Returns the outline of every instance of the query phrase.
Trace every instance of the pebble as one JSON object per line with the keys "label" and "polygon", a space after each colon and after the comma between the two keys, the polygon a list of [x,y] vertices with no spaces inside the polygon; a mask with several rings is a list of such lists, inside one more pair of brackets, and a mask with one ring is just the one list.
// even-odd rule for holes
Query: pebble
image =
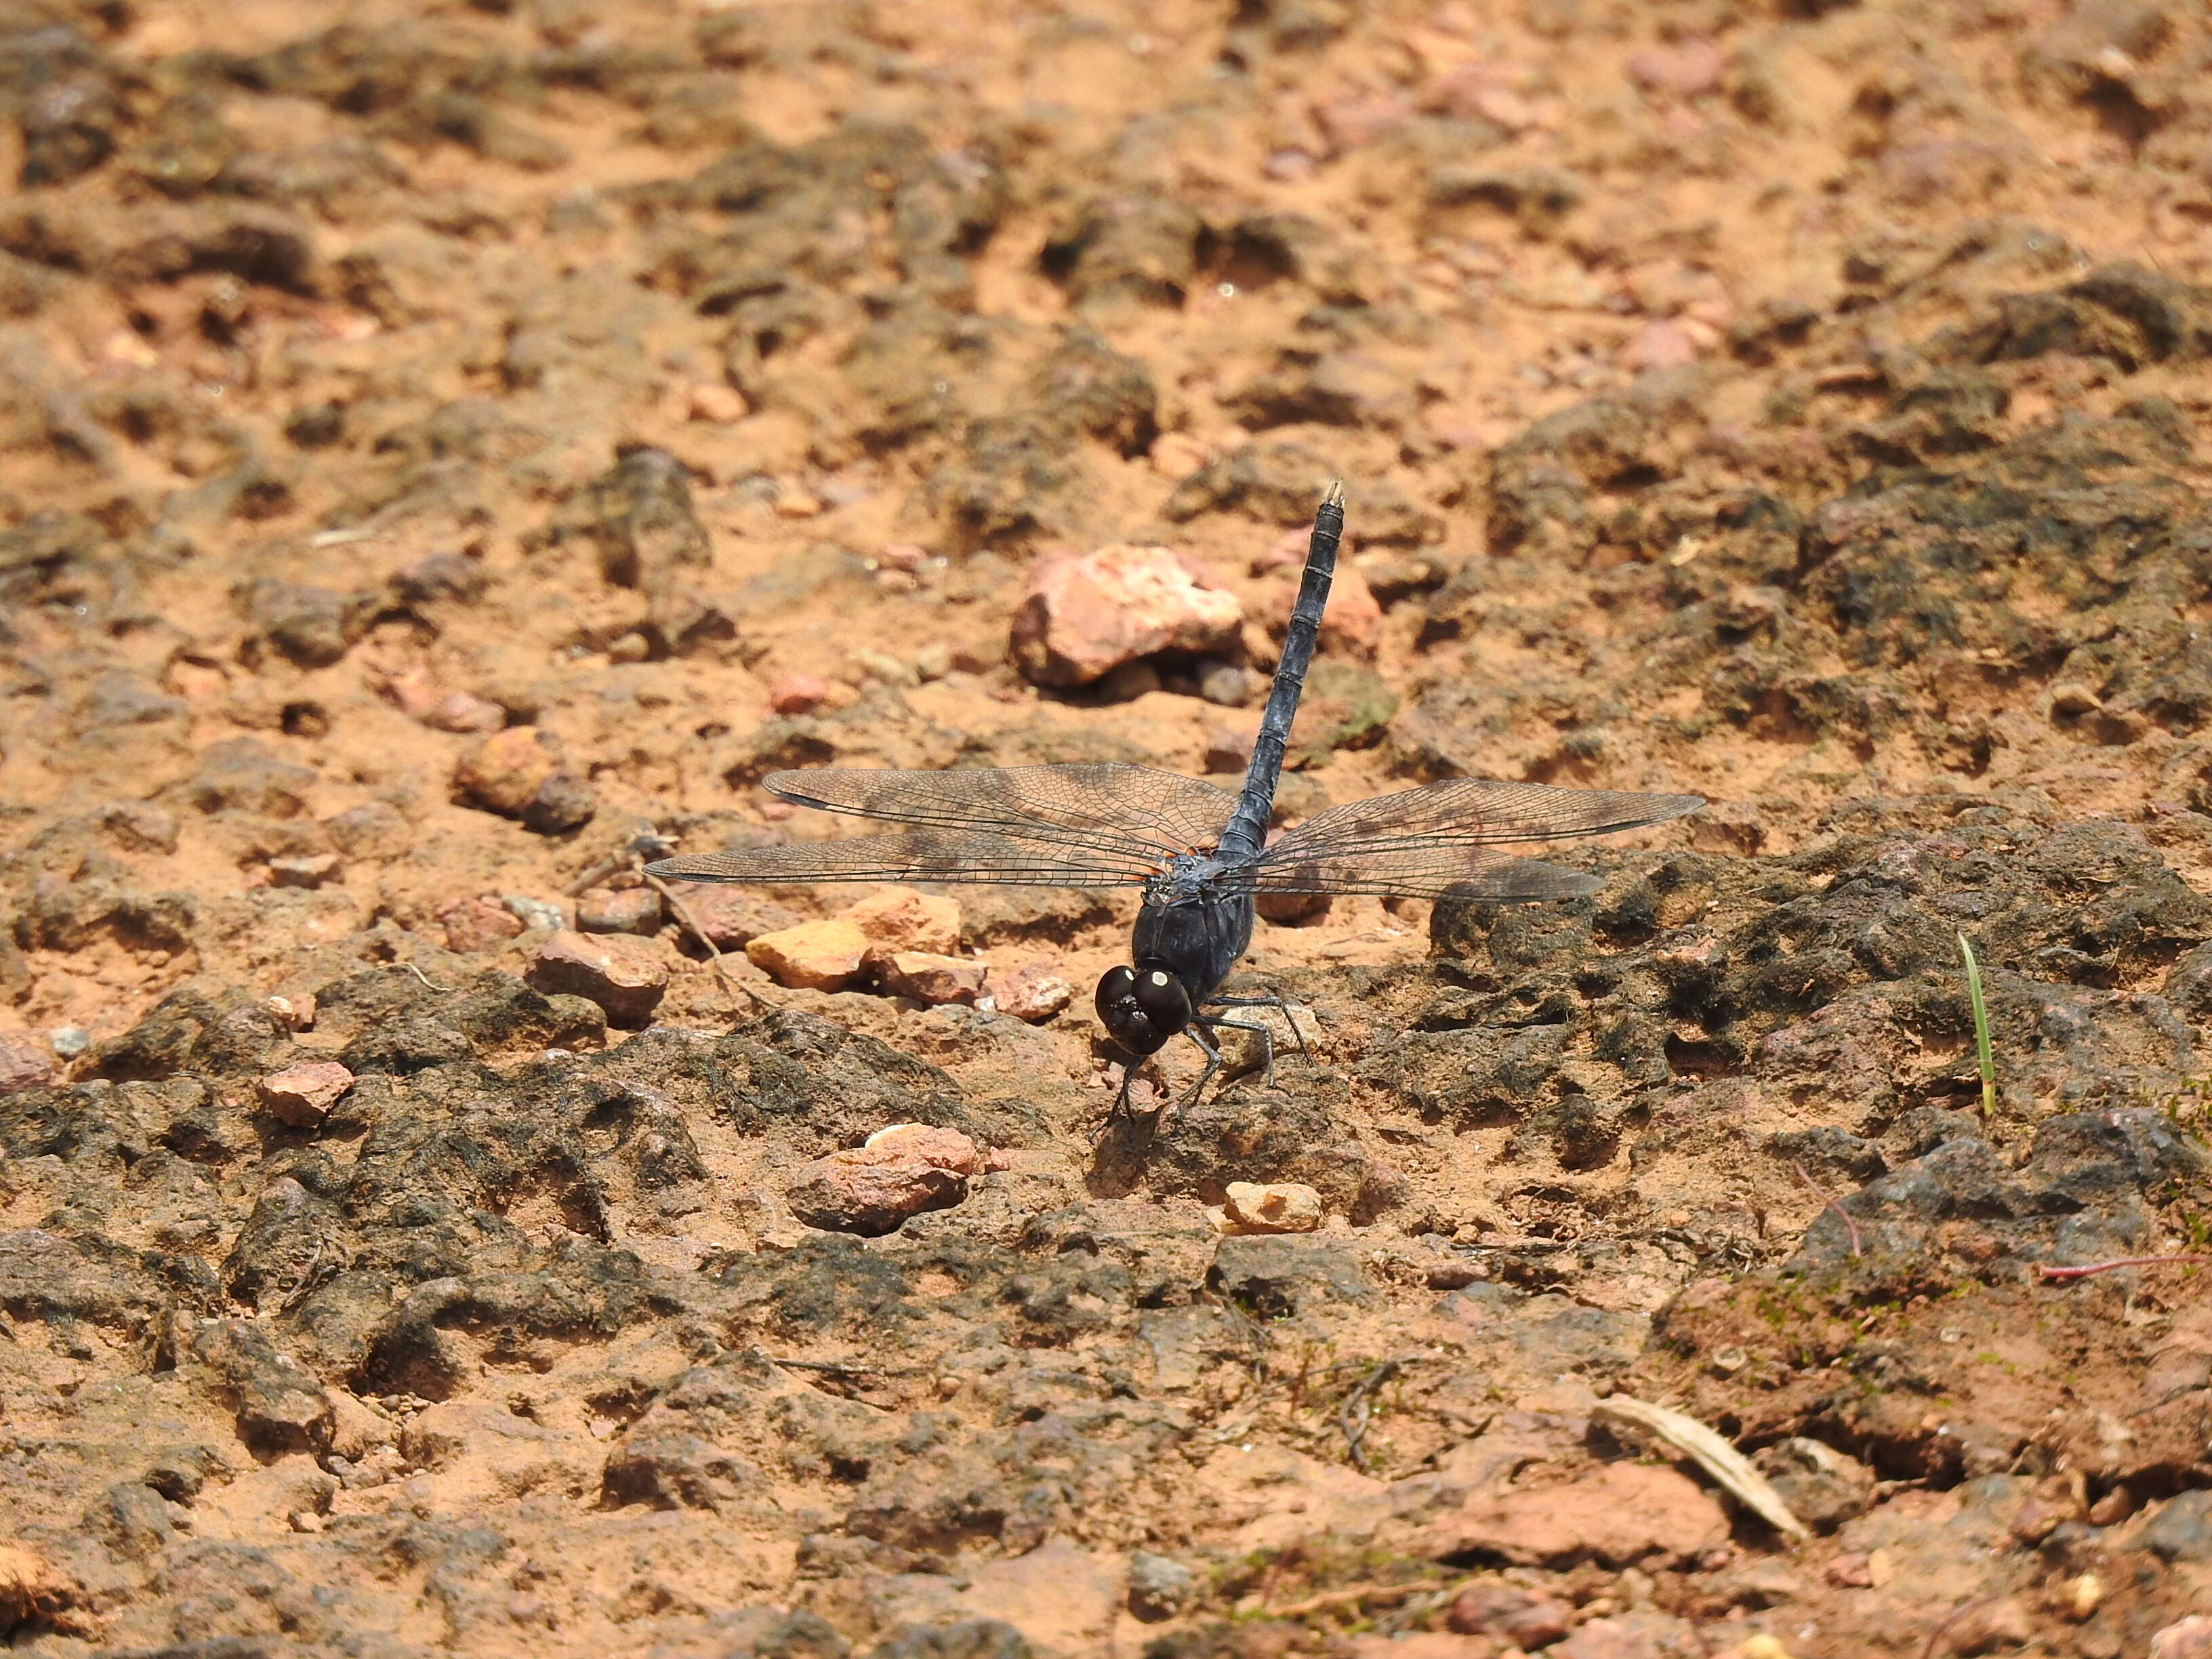
{"label": "pebble", "polygon": [[734,388],[725,384],[699,381],[689,389],[689,418],[694,421],[723,424],[733,423],[744,419],[750,411],[747,400]]}
{"label": "pebble", "polygon": [[886,992],[935,1006],[975,1003],[984,992],[987,973],[986,964],[975,960],[925,951],[878,951],[869,953],[881,987]]}
{"label": "pebble", "polygon": [[864,1143],[864,1147],[891,1150],[966,1177],[981,1173],[988,1164],[988,1153],[970,1137],[959,1131],[918,1123],[890,1125],[872,1133]]}
{"label": "pebble", "polygon": [[422,724],[439,730],[457,733],[499,732],[505,727],[507,714],[503,706],[465,691],[453,691],[440,699],[417,716]]}
{"label": "pebble", "polygon": [[0,1097],[46,1086],[58,1072],[55,1058],[46,1042],[27,1031],[0,1032]]}
{"label": "pebble", "polygon": [[78,1025],[66,1025],[52,1029],[48,1034],[48,1040],[55,1054],[64,1059],[71,1059],[83,1053],[92,1045],[92,1036],[87,1029]]}
{"label": "pebble", "polygon": [[525,896],[509,894],[501,896],[500,902],[527,928],[558,929],[566,926],[566,912],[559,904]]}
{"label": "pebble", "polygon": [[650,935],[658,932],[664,920],[664,905],[660,894],[648,886],[622,890],[589,889],[577,900],[576,930],[586,933]]}
{"label": "pebble", "polygon": [[1471,1585],[1455,1598],[1446,1614],[1446,1624],[1454,1632],[1499,1636],[1531,1652],[1562,1640],[1571,1624],[1571,1608],[1554,1598],[1497,1582]]}
{"label": "pebble", "polygon": [[842,917],[805,923],[753,937],[744,946],[747,957],[778,983],[789,988],[830,991],[842,990],[860,976],[873,942],[850,921]]}
{"label": "pebble", "polygon": [[890,1145],[843,1150],[804,1166],[787,1194],[787,1205],[794,1218],[807,1226],[872,1237],[892,1232],[915,1214],[956,1206],[967,1196],[967,1178],[907,1149]]}
{"label": "pebble", "polygon": [[848,696],[850,689],[819,675],[795,674],[779,678],[767,691],[769,708],[777,714],[789,715],[807,714]]}
{"label": "pebble", "polygon": [[959,948],[962,914],[958,902],[945,896],[926,894],[907,888],[890,887],[850,905],[838,918],[858,928],[870,941],[888,950],[950,956]]}
{"label": "pebble", "polygon": [[823,509],[823,503],[816,496],[802,490],[792,489],[780,494],[775,499],[773,510],[777,516],[790,519],[807,519],[819,515]]}
{"label": "pebble", "polygon": [[555,932],[540,947],[526,976],[532,987],[547,994],[579,994],[600,1006],[612,1025],[633,1029],[645,1026],[665,994],[669,979],[667,968],[644,942],[620,936],[591,935],[564,928]]}
{"label": "pebble", "polygon": [[1042,962],[1030,962],[1005,971],[993,969],[986,977],[986,993],[997,1010],[1027,1023],[1039,1024],[1054,1018],[1069,1006],[1074,998],[1074,987],[1051,966]]}
{"label": "pebble", "polygon": [[320,1125],[336,1103],[354,1084],[355,1076],[347,1066],[334,1061],[302,1062],[261,1078],[256,1088],[262,1105],[283,1123],[296,1128],[311,1128]]}
{"label": "pebble", "polygon": [[2212,1616],[2195,1614],[2158,1630],[2149,1638],[2146,1659],[2212,1659]]}
{"label": "pebble", "polygon": [[269,996],[264,1006],[270,1014],[287,1030],[294,1031],[310,1030],[314,1026],[318,1010],[317,998],[312,993],[295,992]]}
{"label": "pebble", "polygon": [[525,922],[520,916],[492,899],[478,896],[465,896],[451,899],[434,913],[436,920],[443,926],[447,949],[457,954],[465,955],[495,948],[524,932]]}
{"label": "pebble", "polygon": [[1190,1604],[1197,1591],[1197,1577],[1191,1568],[1171,1559],[1139,1550],[1133,1553],[1129,1560],[1127,1599],[1130,1612],[1141,1621],[1155,1622],[1173,1617]]}
{"label": "pebble", "polygon": [[1698,355],[1698,343],[1690,332],[1678,323],[1666,320],[1655,320],[1646,324],[1623,349],[1623,361],[1628,368],[1641,371],[1677,367],[1693,362]]}
{"label": "pebble", "polygon": [[564,770],[556,743],[537,727],[514,726],[491,734],[465,751],[455,767],[454,785],[458,795],[468,804],[522,821],[529,828],[545,834],[574,828],[590,819],[596,809],[596,799],[589,786]]}
{"label": "pebble", "polygon": [[1201,580],[1170,549],[1115,544],[1085,554],[1048,556],[1035,565],[1013,617],[1011,648],[1018,669],[1034,684],[1065,687],[1091,684],[1121,664],[1164,650],[1217,653],[1237,641],[1242,624],[1242,609],[1234,595]]}
{"label": "pebble", "polygon": [[269,865],[271,885],[281,888],[312,889],[319,887],[338,874],[339,860],[335,854],[326,853],[311,855],[271,859]]}
{"label": "pebble", "polygon": [[1630,53],[1626,66],[1630,79],[1647,89],[1691,99],[1718,89],[1727,62],[1723,52],[1710,40],[1692,38],[1670,46],[1650,46]]}
{"label": "pebble", "polygon": [[1320,1227],[1324,1212],[1318,1190],[1301,1183],[1287,1182],[1266,1184],[1238,1182],[1227,1183],[1224,1205],[1207,1212],[1217,1231],[1231,1234],[1270,1234],[1314,1231]]}
{"label": "pebble", "polygon": [[1518,1565],[1569,1565],[1590,1559],[1615,1567],[1650,1560],[1669,1562],[1693,1559],[1728,1541],[1730,1531],[1727,1518],[1712,1498],[1691,1480],[1672,1469],[1618,1462],[1571,1484],[1476,1495],[1462,1511],[1440,1522],[1431,1535],[1431,1551],[1439,1558],[1482,1553]]}
{"label": "pebble", "polygon": [[741,950],[757,936],[799,925],[800,919],[795,913],[737,887],[721,884],[682,884],[672,888],[686,915],[719,951]]}

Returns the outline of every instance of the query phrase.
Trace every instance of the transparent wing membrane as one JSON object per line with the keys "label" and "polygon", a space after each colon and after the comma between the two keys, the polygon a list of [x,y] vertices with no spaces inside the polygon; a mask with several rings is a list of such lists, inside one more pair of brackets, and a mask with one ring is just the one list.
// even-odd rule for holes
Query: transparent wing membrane
{"label": "transparent wing membrane", "polygon": [[1125,853],[1155,861],[1167,854],[1213,847],[1236,802],[1233,794],[1202,780],[1130,764],[1098,763],[937,771],[832,769],[771,773],[763,786],[790,801],[828,811],[932,829],[989,832],[1095,852]]}
{"label": "transparent wing membrane", "polygon": [[1329,808],[1287,831],[1261,854],[1263,862],[1305,859],[1316,853],[1383,850],[1437,844],[1474,846],[1565,839],[1604,834],[1662,822],[1697,810],[1705,801],[1698,796],[1568,789],[1541,785],[1479,780],[1455,780]]}
{"label": "transparent wing membrane", "polygon": [[726,853],[679,857],[650,865],[652,873],[667,879],[754,884],[921,881],[957,884],[1089,887],[1139,884],[1157,866],[1105,852],[1087,853],[987,832],[911,830],[889,835],[739,849]]}
{"label": "transparent wing membrane", "polygon": [[1237,872],[1233,884],[1260,892],[1327,894],[1434,899],[1447,896],[1505,902],[1578,897],[1597,890],[1602,882],[1594,876],[1534,860],[1518,859],[1483,848],[1461,845],[1435,845],[1427,847],[1319,854],[1285,861],[1270,855]]}

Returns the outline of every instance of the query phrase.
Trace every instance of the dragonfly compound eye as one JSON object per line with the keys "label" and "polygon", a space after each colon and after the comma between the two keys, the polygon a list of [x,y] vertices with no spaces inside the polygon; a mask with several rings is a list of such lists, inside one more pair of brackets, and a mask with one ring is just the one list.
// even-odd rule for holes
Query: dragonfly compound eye
{"label": "dragonfly compound eye", "polygon": [[1135,970],[1125,966],[1114,968],[1102,977],[1096,994],[1096,1008],[1102,1023],[1119,1043],[1139,1055],[1152,1054],[1189,1023],[1191,1007],[1187,992],[1176,976],[1156,970]]}

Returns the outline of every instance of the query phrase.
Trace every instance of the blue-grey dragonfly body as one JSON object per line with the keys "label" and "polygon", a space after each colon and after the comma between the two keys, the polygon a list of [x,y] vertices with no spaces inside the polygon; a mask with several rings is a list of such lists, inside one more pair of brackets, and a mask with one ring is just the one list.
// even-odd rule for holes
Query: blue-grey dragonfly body
{"label": "blue-grey dragonfly body", "polygon": [[[1109,969],[1097,986],[1096,1011],[1114,1040],[1139,1061],[1182,1032],[1206,1053],[1206,1069],[1185,1098],[1193,1100],[1223,1062],[1211,1032],[1227,1026],[1259,1031],[1272,1084],[1273,1049],[1265,1028],[1206,1010],[1281,1005],[1277,997],[1223,997],[1218,992],[1249,945],[1260,894],[1288,892],[1523,901],[1582,896],[1600,884],[1593,876],[1498,851],[1498,845],[1597,835],[1662,822],[1702,806],[1698,796],[1570,789],[1463,778],[1336,806],[1266,840],[1292,723],[1318,636],[1344,524],[1342,489],[1332,484],[1317,514],[1298,597],[1245,779],[1235,795],[1205,781],[1127,764],[1082,764],[936,771],[825,769],[772,773],[763,786],[793,803],[903,825],[890,834],[679,857],[647,866],[655,877],[703,882],[910,882],[1142,888],[1143,903],[1132,934],[1132,964]],[[1134,1061],[1125,1069],[1116,1110],[1127,1104]]]}

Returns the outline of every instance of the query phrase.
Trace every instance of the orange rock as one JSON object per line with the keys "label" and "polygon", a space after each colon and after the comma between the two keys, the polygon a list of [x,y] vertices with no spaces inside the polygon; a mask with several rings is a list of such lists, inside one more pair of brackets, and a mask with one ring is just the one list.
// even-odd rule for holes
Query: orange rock
{"label": "orange rock", "polygon": [[986,989],[999,1011],[1029,1023],[1042,1023],[1062,1012],[1073,1000],[1073,986],[1050,965],[1042,962],[1029,962],[1003,973],[994,969],[987,975]]}
{"label": "orange rock", "polygon": [[276,1118],[292,1127],[308,1128],[320,1125],[332,1107],[354,1083],[355,1076],[347,1066],[331,1060],[300,1063],[260,1079],[257,1091],[263,1105]]}
{"label": "orange rock", "polygon": [[469,750],[459,763],[455,775],[456,787],[474,804],[508,816],[519,816],[538,787],[559,769],[559,756],[535,727],[518,726],[500,731]]}
{"label": "orange rock", "polygon": [[866,1148],[884,1148],[926,1162],[965,1177],[980,1174],[988,1165],[988,1153],[969,1137],[959,1131],[917,1123],[892,1125],[872,1133],[864,1144]]}
{"label": "orange rock", "polygon": [[548,994],[578,994],[600,1006],[611,1024],[634,1029],[647,1024],[666,990],[669,971],[645,942],[620,935],[587,935],[568,928],[553,933],[540,948],[526,977],[535,988]]}
{"label": "orange rock", "polygon": [[895,1231],[915,1214],[957,1206],[967,1196],[966,1177],[893,1146],[842,1150],[805,1166],[787,1192],[787,1201],[793,1215],[807,1226],[875,1237]]}
{"label": "orange rock", "polygon": [[844,910],[839,919],[854,926],[873,943],[888,951],[924,952],[949,957],[958,949],[962,912],[957,900],[894,886],[861,900]]}
{"label": "orange rock", "polygon": [[934,1006],[957,1003],[973,1005],[982,994],[986,980],[986,964],[975,960],[923,951],[896,951],[872,952],[871,957],[884,990]]}
{"label": "orange rock", "polygon": [[1571,1484],[1479,1494],[1462,1510],[1439,1522],[1430,1537],[1429,1553],[1440,1558],[1476,1553],[1523,1565],[1566,1566],[1590,1559],[1617,1567],[1647,1560],[1671,1563],[1694,1558],[1724,1543],[1730,1534],[1727,1518],[1714,1500],[1688,1478],[1669,1468],[1617,1462]]}
{"label": "orange rock", "polygon": [[1011,642],[1015,665],[1034,684],[1070,687],[1096,681],[1121,664],[1167,649],[1199,653],[1221,650],[1238,639],[1242,611],[1236,597],[1203,580],[1166,547],[1114,544],[1085,554],[1048,556],[1036,565],[1015,612]]}
{"label": "orange rock", "polygon": [[490,898],[467,896],[450,900],[435,912],[435,917],[444,927],[447,948],[456,953],[465,955],[495,948],[524,932],[524,923],[508,909]]}
{"label": "orange rock", "polygon": [[769,689],[768,698],[770,708],[780,714],[803,714],[837,700],[847,688],[821,676],[795,673],[781,678]]}
{"label": "orange rock", "polygon": [[799,926],[801,918],[793,912],[737,886],[716,884],[678,884],[672,888],[687,915],[718,950],[740,950],[758,936]]}
{"label": "orange rock", "polygon": [[850,921],[842,917],[802,924],[752,938],[744,947],[749,958],[782,986],[829,991],[841,990],[860,976],[872,945],[869,937]]}

